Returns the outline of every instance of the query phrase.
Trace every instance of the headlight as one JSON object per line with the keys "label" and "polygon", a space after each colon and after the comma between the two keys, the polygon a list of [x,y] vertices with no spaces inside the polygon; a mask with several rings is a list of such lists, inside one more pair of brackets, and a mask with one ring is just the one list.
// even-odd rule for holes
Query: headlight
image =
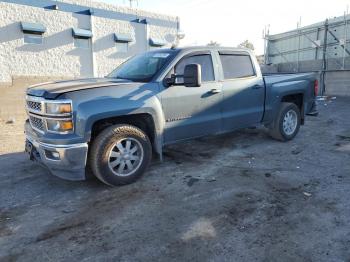
{"label": "headlight", "polygon": [[49,132],[60,133],[68,133],[73,131],[73,124],[72,120],[61,120],[51,119],[47,119],[46,121],[47,125],[47,129]]}
{"label": "headlight", "polygon": [[52,115],[57,115],[68,114],[72,113],[72,108],[71,103],[46,103],[46,113]]}

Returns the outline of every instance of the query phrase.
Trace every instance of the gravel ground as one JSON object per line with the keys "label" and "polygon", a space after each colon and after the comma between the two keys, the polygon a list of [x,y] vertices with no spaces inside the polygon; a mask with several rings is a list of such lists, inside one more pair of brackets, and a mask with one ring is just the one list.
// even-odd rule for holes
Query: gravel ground
{"label": "gravel ground", "polygon": [[250,129],[221,136],[198,139],[167,147],[163,164],[155,159],[145,176],[134,184],[117,188],[110,188],[95,180],[84,182],[68,182],[52,176],[44,169],[28,160],[23,151],[23,121],[19,116],[13,125],[0,121],[0,261],[207,261],[350,261],[350,119],[350,97],[320,103],[320,116],[309,117],[296,138],[292,142],[282,143],[270,139],[263,129]]}

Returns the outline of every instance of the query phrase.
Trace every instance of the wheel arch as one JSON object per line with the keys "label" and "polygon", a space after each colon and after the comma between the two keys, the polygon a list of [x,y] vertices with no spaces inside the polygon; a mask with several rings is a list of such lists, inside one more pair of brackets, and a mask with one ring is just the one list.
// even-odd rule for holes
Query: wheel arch
{"label": "wheel arch", "polygon": [[152,146],[157,153],[160,153],[161,143],[161,139],[158,134],[157,130],[153,116],[149,113],[139,113],[133,114],[116,116],[108,117],[99,119],[92,123],[90,139],[90,142],[92,142],[100,132],[109,127],[113,125],[119,124],[123,124],[132,125],[139,128],[146,133],[149,138],[151,142]]}
{"label": "wheel arch", "polygon": [[286,102],[293,103],[299,108],[301,116],[301,123],[303,126],[305,117],[304,110],[305,106],[304,105],[304,94],[302,93],[294,93],[292,94],[287,94],[281,97],[281,99],[280,103]]}

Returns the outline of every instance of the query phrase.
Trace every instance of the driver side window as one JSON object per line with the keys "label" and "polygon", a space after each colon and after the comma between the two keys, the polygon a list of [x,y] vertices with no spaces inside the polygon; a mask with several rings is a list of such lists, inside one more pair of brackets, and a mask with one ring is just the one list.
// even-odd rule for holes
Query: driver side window
{"label": "driver side window", "polygon": [[[203,55],[197,55],[185,57],[179,61],[174,70],[176,75],[183,75],[185,66],[189,64],[201,64],[202,82],[206,82],[215,81],[213,65],[212,59],[210,54],[205,54]],[[181,83],[183,82],[183,78],[177,78],[176,81],[177,83]]]}

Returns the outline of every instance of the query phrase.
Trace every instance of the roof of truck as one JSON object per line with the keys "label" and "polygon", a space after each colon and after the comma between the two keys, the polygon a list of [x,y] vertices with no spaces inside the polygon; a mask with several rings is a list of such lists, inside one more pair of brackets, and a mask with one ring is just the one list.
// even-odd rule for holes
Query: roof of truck
{"label": "roof of truck", "polygon": [[217,50],[239,52],[252,52],[252,50],[245,48],[228,47],[218,46],[187,46],[183,47],[179,47],[163,48],[151,50],[150,52],[160,52],[179,51],[177,52],[184,51],[194,51],[213,50]]}
{"label": "roof of truck", "polygon": [[236,51],[240,51],[251,52],[252,50],[245,48],[228,47],[218,46],[187,46],[183,47],[176,47],[171,49],[186,50],[194,51],[197,50],[219,50]]}

